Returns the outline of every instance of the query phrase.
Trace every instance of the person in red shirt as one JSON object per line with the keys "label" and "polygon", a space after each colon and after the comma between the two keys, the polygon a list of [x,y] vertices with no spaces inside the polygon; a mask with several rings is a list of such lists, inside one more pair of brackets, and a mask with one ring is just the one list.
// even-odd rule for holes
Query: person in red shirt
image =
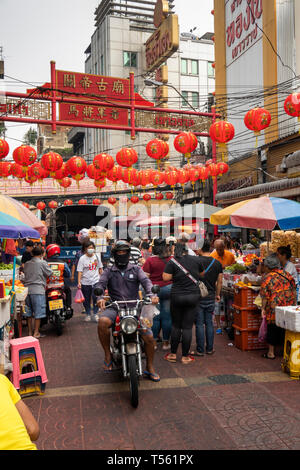
{"label": "person in red shirt", "polygon": [[170,305],[171,281],[167,282],[163,280],[162,275],[167,264],[171,257],[171,252],[170,247],[168,247],[164,239],[155,239],[153,245],[152,251],[153,255],[147,259],[143,267],[144,272],[148,275],[153,285],[160,285],[160,291],[158,295],[160,302],[160,314],[154,317],[152,330],[154,338],[157,341],[160,330],[162,328],[163,338],[163,350],[167,350],[170,349],[170,337],[172,325],[170,310]]}

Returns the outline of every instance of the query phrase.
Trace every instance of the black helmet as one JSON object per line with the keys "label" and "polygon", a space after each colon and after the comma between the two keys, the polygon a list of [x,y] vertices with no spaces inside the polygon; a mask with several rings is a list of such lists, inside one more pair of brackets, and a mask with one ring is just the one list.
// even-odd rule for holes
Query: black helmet
{"label": "black helmet", "polygon": [[[118,241],[117,241],[112,249],[111,254],[114,259],[116,266],[121,267],[125,267],[128,265],[130,256],[131,247],[129,243],[126,241],[120,240]],[[120,255],[117,253],[120,251],[126,251],[126,254]]]}

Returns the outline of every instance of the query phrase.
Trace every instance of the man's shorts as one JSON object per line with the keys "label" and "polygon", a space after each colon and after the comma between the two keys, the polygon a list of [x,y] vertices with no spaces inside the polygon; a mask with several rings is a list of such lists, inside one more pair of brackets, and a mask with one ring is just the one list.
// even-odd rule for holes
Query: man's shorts
{"label": "man's shorts", "polygon": [[26,299],[26,306],[24,314],[25,317],[32,317],[32,316],[36,319],[41,319],[46,317],[46,298],[44,294],[28,294],[27,298]]}
{"label": "man's shorts", "polygon": [[215,302],[215,306],[214,313],[215,316],[220,316],[221,314],[221,302]]}
{"label": "man's shorts", "polygon": [[[107,308],[109,309],[105,309],[99,316],[99,318],[105,317],[110,319],[113,325],[115,322],[118,314],[117,310],[116,310],[112,308]],[[151,328],[147,328],[147,329],[144,333],[143,331],[143,335],[149,335],[153,336],[153,333]]]}

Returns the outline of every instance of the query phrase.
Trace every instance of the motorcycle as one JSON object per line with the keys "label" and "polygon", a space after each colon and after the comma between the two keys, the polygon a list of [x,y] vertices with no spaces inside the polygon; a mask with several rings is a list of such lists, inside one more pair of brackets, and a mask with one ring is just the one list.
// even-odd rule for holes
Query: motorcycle
{"label": "motorcycle", "polygon": [[[113,362],[117,368],[122,370],[124,379],[129,379],[131,403],[134,408],[137,408],[139,401],[139,378],[143,376],[142,358],[144,353],[144,342],[141,334],[146,332],[150,324],[146,325],[143,320],[141,315],[143,307],[152,304],[150,297],[142,300],[120,301],[116,301],[106,305],[106,308],[115,308],[118,313],[115,324],[112,327],[112,338],[110,348]],[[156,295],[160,290],[159,286],[152,286],[152,292]],[[97,288],[95,291],[96,296],[101,296],[103,293],[102,289]]]}
{"label": "motorcycle", "polygon": [[64,324],[66,320],[72,318],[73,314],[73,309],[66,306],[66,296],[62,287],[54,288],[56,287],[50,287],[46,289],[46,308],[47,318],[49,322],[53,324],[56,329],[57,334],[59,337],[62,333]]}

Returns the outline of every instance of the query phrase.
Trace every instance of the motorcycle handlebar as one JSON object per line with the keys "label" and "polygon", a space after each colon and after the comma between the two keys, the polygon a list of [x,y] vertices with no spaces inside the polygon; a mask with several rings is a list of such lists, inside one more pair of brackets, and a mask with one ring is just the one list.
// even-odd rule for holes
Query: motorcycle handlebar
{"label": "motorcycle handlebar", "polygon": [[146,303],[151,303],[151,298],[145,298],[147,299],[138,300],[140,299],[135,300],[131,300],[127,301],[126,300],[122,301],[117,301],[113,302],[105,307],[108,308],[109,308],[115,305],[116,306],[117,306],[118,308],[119,304],[123,304],[134,303],[138,306],[141,303],[148,304]]}

